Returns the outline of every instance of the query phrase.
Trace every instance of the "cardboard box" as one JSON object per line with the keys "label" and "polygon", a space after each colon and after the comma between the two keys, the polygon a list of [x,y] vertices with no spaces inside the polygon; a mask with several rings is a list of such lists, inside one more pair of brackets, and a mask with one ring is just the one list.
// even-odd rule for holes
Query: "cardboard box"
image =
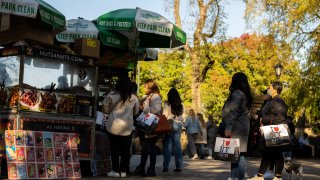
{"label": "cardboard box", "polygon": [[76,39],[74,45],[74,49],[77,54],[85,56],[94,57],[99,58],[100,54],[100,41],[95,39],[91,39],[81,38],[80,39]]}
{"label": "cardboard box", "polygon": [[51,26],[45,24],[41,22],[41,20],[30,18],[20,17],[12,15],[8,16],[3,16],[1,17],[0,36],[0,45],[4,46],[22,40],[29,40],[37,42],[41,44],[52,45],[54,44],[54,41],[55,35]]}

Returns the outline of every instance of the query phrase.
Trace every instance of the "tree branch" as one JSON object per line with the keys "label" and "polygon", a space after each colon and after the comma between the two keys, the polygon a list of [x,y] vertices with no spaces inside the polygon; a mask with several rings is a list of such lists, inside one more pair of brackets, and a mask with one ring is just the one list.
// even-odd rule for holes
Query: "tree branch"
{"label": "tree branch", "polygon": [[179,10],[180,6],[180,0],[175,0],[174,3],[174,15],[176,23],[176,25],[180,28],[182,28],[180,13],[180,8]]}
{"label": "tree branch", "polygon": [[205,78],[206,80],[206,75],[209,69],[211,69],[215,62],[213,59],[212,61],[207,53],[206,57],[207,59],[208,57],[209,61],[206,65],[202,71],[201,76],[201,77],[200,81],[203,82],[204,82]]}
{"label": "tree branch", "polygon": [[[219,18],[221,11],[221,7],[217,1],[211,0],[210,3],[216,2],[215,3],[217,8],[217,12],[213,25],[212,30],[213,31],[209,34],[204,33],[203,36],[208,38],[212,38],[216,33],[218,28],[219,23],[219,19],[221,18]],[[208,5],[210,5],[209,3]]]}

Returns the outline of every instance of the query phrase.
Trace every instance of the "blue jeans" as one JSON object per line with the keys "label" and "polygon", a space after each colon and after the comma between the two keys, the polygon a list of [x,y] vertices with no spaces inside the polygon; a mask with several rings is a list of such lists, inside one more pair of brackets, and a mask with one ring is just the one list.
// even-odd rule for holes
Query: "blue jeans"
{"label": "blue jeans", "polygon": [[205,144],[196,144],[198,153],[198,155],[200,158],[204,158],[205,148]]}
{"label": "blue jeans", "polygon": [[173,147],[175,151],[174,152],[175,159],[176,169],[181,169],[182,167],[183,162],[183,158],[180,140],[181,136],[181,132],[179,129],[178,131],[174,131],[165,135],[165,137],[163,145],[163,157],[164,155],[163,169],[168,169],[171,159],[172,151],[172,147]]}
{"label": "blue jeans", "polygon": [[239,180],[243,179],[245,176],[245,160],[244,156],[240,156],[239,162],[235,163],[231,163],[231,176],[232,180],[235,180],[237,178]]}

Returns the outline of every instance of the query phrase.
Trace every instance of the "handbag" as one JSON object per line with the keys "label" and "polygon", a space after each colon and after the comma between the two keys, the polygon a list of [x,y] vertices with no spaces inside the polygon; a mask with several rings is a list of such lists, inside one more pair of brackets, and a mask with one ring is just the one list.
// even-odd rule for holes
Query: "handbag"
{"label": "handbag", "polygon": [[157,124],[156,125],[156,126],[153,131],[152,134],[163,134],[171,132],[172,128],[172,127],[167,119],[165,115],[157,115],[158,119],[159,119]]}
{"label": "handbag", "polygon": [[151,113],[147,113],[142,112],[135,120],[134,122],[134,126],[140,130],[147,133],[152,133],[156,127],[159,122],[159,117]]}
{"label": "handbag", "polygon": [[288,125],[286,124],[271,125],[273,119],[272,117],[270,124],[270,125],[262,126],[260,127],[260,131],[262,139],[264,143],[265,147],[274,147],[291,145],[290,132]]}
{"label": "handbag", "polygon": [[216,138],[213,155],[215,160],[228,161],[234,162],[238,162],[239,161],[240,151],[240,142],[239,138],[231,138],[216,137]]}

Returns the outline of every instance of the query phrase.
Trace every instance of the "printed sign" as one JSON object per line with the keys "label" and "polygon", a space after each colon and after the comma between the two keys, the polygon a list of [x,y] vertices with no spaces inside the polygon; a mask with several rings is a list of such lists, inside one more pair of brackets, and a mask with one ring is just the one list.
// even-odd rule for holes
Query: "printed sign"
{"label": "printed sign", "polygon": [[81,178],[79,159],[77,146],[74,145],[74,140],[76,136],[74,133],[59,133],[35,131],[7,130],[5,133],[5,138],[8,168],[8,179],[44,179],[51,178],[49,179],[74,178]]}

